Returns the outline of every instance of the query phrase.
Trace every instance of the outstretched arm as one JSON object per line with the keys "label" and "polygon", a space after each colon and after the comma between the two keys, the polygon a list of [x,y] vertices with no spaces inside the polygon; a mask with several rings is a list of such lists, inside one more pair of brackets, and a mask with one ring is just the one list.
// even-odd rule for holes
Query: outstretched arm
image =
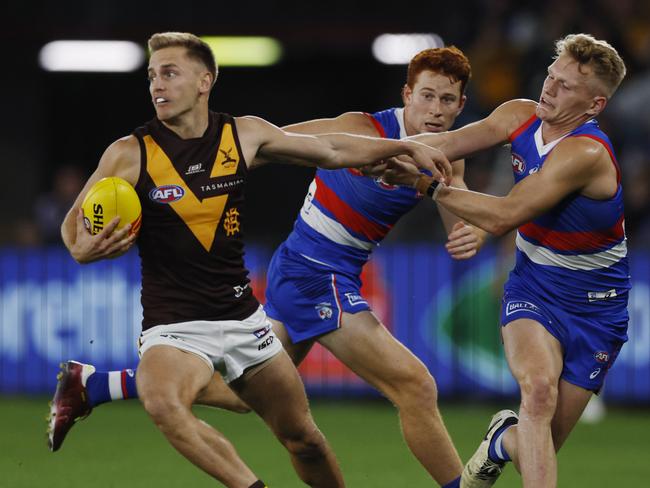
{"label": "outstretched arm", "polygon": [[409,138],[440,149],[452,161],[466,158],[476,153],[508,141],[510,136],[534,114],[537,104],[529,100],[518,99],[507,102],[499,106],[487,117],[481,120],[467,125],[453,131],[433,134],[420,134]]}
{"label": "outstretched arm", "polygon": [[[539,172],[529,175],[514,186],[508,195],[499,197],[441,185],[432,193],[435,201],[463,219],[493,234],[501,235],[533,219],[547,211],[572,194],[579,193],[593,199],[609,199],[617,190],[616,171],[606,150],[597,142],[583,138],[568,138],[560,143],[550,154]],[[421,175],[416,184],[420,191],[426,192],[432,179]]]}
{"label": "outstretched arm", "polygon": [[396,156],[405,157],[416,167],[429,170],[436,179],[448,181],[451,175],[451,165],[441,152],[428,146],[414,141],[385,139],[347,134],[322,134],[317,136],[289,133],[257,117],[242,117],[237,119],[237,129],[244,153],[250,167],[268,162],[284,162],[312,166],[316,165],[326,169],[337,169],[347,167],[359,167]]}
{"label": "outstretched arm", "polygon": [[119,217],[113,218],[99,234],[91,235],[84,226],[81,205],[86,194],[93,184],[105,177],[118,176],[135,185],[138,177],[140,148],[137,141],[133,135],[117,141],[107,148],[99,162],[98,167],[85,184],[65,218],[61,227],[62,238],[72,257],[78,262],[83,264],[111,257],[116,254],[124,252],[132,246],[135,241],[136,235],[129,236],[130,224],[117,231],[113,232],[119,222]]}
{"label": "outstretched arm", "polygon": [[281,127],[287,132],[315,135],[329,133],[345,133],[375,137],[380,135],[377,129],[369,116],[361,112],[347,112],[333,118],[325,118],[312,120],[293,124]]}

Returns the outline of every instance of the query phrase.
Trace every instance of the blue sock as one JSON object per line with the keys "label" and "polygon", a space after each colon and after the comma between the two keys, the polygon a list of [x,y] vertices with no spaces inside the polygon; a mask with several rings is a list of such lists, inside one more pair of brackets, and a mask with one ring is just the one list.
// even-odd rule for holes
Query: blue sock
{"label": "blue sock", "polygon": [[91,407],[115,400],[138,398],[135,379],[135,370],[125,369],[126,370],[105,372],[97,371],[89,376],[86,381],[86,389]]}
{"label": "blue sock", "polygon": [[460,476],[443,486],[442,488],[459,488],[460,486]]}
{"label": "blue sock", "polygon": [[488,456],[492,461],[501,463],[511,461],[511,459],[505,448],[503,445],[503,439],[504,435],[508,428],[509,428],[516,424],[511,423],[501,426],[492,437],[488,450]]}

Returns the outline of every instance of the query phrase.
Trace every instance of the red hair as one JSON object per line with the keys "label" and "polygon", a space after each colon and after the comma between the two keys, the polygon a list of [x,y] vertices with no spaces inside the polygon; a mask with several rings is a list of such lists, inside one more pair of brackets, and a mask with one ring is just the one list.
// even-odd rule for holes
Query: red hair
{"label": "red hair", "polygon": [[448,77],[454,82],[461,81],[461,96],[464,92],[467,84],[471,76],[471,67],[468,59],[462,51],[454,46],[428,49],[422,51],[413,57],[410,62],[408,67],[406,84],[412,89],[420,73],[424,71],[430,71],[444,75]]}

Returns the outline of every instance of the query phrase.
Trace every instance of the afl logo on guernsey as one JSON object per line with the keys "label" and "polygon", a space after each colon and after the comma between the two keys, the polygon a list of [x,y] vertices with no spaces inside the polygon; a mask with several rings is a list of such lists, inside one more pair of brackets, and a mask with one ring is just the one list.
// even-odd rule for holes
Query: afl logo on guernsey
{"label": "afl logo on guernsey", "polygon": [[157,203],[163,204],[167,204],[172,203],[181,199],[184,195],[185,191],[181,186],[175,185],[164,185],[152,189],[149,193],[149,198],[153,201]]}
{"label": "afl logo on guernsey", "polygon": [[517,174],[523,174],[526,168],[526,166],[525,162],[523,158],[517,154],[513,152],[512,155],[512,161],[513,171]]}

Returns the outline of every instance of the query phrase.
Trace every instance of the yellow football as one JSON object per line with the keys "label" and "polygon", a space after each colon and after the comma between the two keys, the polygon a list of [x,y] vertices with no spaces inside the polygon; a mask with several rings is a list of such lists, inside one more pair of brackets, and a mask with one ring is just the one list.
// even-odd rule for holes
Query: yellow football
{"label": "yellow football", "polygon": [[102,231],[107,224],[116,216],[121,216],[117,228],[118,230],[131,223],[130,234],[137,234],[141,225],[142,213],[141,204],[135,189],[124,179],[117,177],[107,177],[98,181],[90,188],[83,201],[82,206],[84,217],[84,224],[91,234],[96,234]]}

